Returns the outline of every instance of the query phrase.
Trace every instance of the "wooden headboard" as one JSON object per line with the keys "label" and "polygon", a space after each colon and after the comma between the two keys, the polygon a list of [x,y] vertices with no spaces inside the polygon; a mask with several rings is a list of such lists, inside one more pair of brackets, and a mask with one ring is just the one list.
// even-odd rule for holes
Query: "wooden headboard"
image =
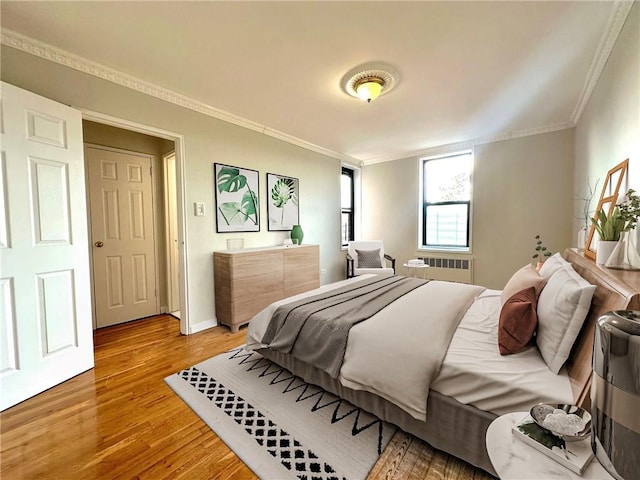
{"label": "wooden headboard", "polygon": [[640,272],[606,268],[596,264],[594,260],[587,258],[575,248],[571,248],[564,251],[563,257],[572,264],[576,272],[596,287],[589,312],[581,331],[574,345],[566,365],[574,395],[575,403],[590,410],[590,394],[592,367],[592,354],[596,321],[604,313],[614,310],[640,310]]}

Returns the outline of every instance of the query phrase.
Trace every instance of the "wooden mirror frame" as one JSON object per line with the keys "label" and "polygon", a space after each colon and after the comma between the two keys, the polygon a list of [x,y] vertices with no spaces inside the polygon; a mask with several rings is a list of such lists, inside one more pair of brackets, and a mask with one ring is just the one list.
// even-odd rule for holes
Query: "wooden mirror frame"
{"label": "wooden mirror frame", "polygon": [[[608,171],[602,190],[598,204],[593,219],[597,220],[598,212],[607,207],[608,204],[607,218],[609,218],[615,207],[619,194],[620,187],[628,169],[628,158]],[[592,245],[595,233],[595,227],[591,223],[585,246],[584,255],[589,258],[595,260],[596,256],[596,251],[592,249]]]}

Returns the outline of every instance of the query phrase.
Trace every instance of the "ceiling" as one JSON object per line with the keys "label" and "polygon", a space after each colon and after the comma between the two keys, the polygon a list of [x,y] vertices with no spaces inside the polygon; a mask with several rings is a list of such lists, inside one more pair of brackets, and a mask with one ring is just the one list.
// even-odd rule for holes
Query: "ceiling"
{"label": "ceiling", "polygon": [[[317,2],[221,1],[49,2],[3,1],[1,5],[3,42],[9,44],[7,35],[18,35],[87,59],[107,69],[153,84],[161,94],[166,91],[199,110],[345,160],[365,164],[411,156],[443,146],[492,141],[575,126],[627,13],[618,1],[505,1]],[[388,63],[399,72],[400,80],[393,90],[369,104],[347,95],[341,88],[341,78],[354,67],[369,62]]]}

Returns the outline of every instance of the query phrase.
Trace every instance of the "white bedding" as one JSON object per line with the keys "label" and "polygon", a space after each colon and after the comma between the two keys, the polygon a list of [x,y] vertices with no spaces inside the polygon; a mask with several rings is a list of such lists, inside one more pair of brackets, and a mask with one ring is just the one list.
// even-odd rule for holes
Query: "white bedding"
{"label": "white bedding", "polygon": [[572,404],[574,401],[569,378],[564,367],[557,376],[550,371],[536,346],[531,346],[524,351],[514,355],[500,356],[497,345],[498,320],[501,306],[500,291],[486,290],[472,305],[460,323],[451,341],[438,378],[431,385],[431,389],[454,398],[460,402],[499,415],[515,411],[527,411],[536,403],[548,401]]}
{"label": "white bedding", "polygon": [[[415,418],[424,419],[426,412],[427,385],[431,382],[430,388],[460,401],[497,414],[530,408],[534,403],[551,400],[569,403],[573,401],[568,377],[563,370],[558,376],[550,372],[535,346],[517,355],[501,357],[497,345],[497,325],[500,307],[500,291],[489,291],[481,295],[483,287],[475,287],[467,305],[447,303],[443,295],[426,305],[419,296],[419,289],[404,296],[401,303],[396,302],[368,320],[352,328],[340,377],[341,384],[353,389],[371,391],[402,408]],[[424,347],[440,332],[425,328],[419,315],[427,311],[453,309],[467,310],[452,338],[440,372],[434,381],[431,377],[438,372],[426,372],[424,356],[429,356],[429,349]],[[247,349],[263,348],[261,341],[272,314],[279,305],[353,282],[364,277],[356,277],[276,302],[265,309],[252,319],[247,332]]]}

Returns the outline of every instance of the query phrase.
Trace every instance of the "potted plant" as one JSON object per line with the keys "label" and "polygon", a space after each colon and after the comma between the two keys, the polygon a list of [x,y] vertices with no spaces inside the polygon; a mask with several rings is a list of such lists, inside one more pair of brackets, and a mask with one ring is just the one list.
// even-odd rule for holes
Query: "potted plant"
{"label": "potted plant", "polygon": [[536,268],[538,271],[542,266],[543,263],[546,258],[551,256],[552,254],[543,244],[539,234],[535,236],[536,243],[535,250],[535,254],[531,257],[538,262]]}
{"label": "potted plant", "polygon": [[623,231],[629,231],[635,229],[640,219],[640,196],[636,195],[635,190],[629,189],[625,195],[626,199],[625,201],[617,205],[620,211],[620,216],[625,222],[625,226]]}
{"label": "potted plant", "polygon": [[625,202],[616,204],[609,218],[602,208],[591,221],[599,237],[596,260],[598,264],[604,264],[612,253],[616,245],[620,240],[622,233],[632,230],[637,226],[640,215],[640,198],[633,189],[629,189],[627,193]]}

